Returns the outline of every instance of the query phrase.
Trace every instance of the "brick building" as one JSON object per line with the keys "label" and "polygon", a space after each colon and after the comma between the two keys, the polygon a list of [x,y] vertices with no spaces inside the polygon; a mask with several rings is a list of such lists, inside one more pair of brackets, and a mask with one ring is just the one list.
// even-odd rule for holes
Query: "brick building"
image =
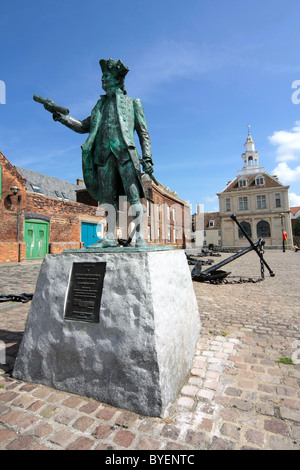
{"label": "brick building", "polygon": [[165,187],[159,183],[159,187],[150,179],[148,175],[144,174],[142,178],[146,199],[143,203],[145,206],[145,211],[147,215],[145,218],[145,237],[148,243],[171,245],[180,248],[184,248],[189,244],[190,238],[190,205],[186,202],[179,198],[176,191],[171,191],[169,187]]}
{"label": "brick building", "polygon": [[[76,249],[94,244],[104,235],[106,224],[103,211],[83,186],[83,181],[78,179],[76,184],[71,183],[12,165],[0,151],[0,262],[11,261],[21,261],[28,259],[43,258],[46,253],[59,253],[65,249]],[[183,201],[173,192],[161,185],[156,186],[147,175],[143,175],[143,182],[145,189],[146,199],[142,201],[144,208],[145,237],[149,244],[159,245],[163,244],[172,245],[178,248],[184,248],[189,231],[189,205]],[[126,228],[118,227],[118,237],[128,239],[127,224]],[[119,217],[119,219],[132,224],[132,219]],[[123,214],[121,210],[119,216]]]}
{"label": "brick building", "polygon": [[97,213],[99,207],[76,202],[76,190],[82,190],[82,186],[66,182],[14,166],[10,163],[0,151],[0,221],[0,262],[11,261],[22,261],[26,259],[41,258],[47,253],[59,253],[65,249],[70,249],[82,247],[82,231],[85,223],[97,228],[99,223],[103,222],[103,215]]}
{"label": "brick building", "polygon": [[201,211],[201,204],[197,204],[197,212],[192,215],[192,247],[195,248],[206,247],[210,249],[216,248],[221,246],[221,229],[220,212],[205,212]]}
{"label": "brick building", "polygon": [[290,207],[291,217],[291,219],[292,231],[294,235],[294,228],[295,222],[298,216],[299,218],[300,216],[300,207],[298,206],[294,207]]}
{"label": "brick building", "polygon": [[204,212],[204,221],[203,242],[203,246],[208,247],[221,247],[221,229],[220,212]]}

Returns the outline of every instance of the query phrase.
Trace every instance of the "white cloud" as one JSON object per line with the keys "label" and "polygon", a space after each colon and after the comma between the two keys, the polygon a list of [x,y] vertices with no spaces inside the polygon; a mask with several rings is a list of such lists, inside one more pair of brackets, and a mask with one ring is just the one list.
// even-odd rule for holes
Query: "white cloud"
{"label": "white cloud", "polygon": [[286,162],[283,162],[278,164],[276,168],[271,173],[277,175],[279,179],[283,184],[287,184],[300,180],[300,166],[298,166],[293,169],[288,166]]}
{"label": "white cloud", "polygon": [[269,137],[269,141],[276,147],[276,161],[281,162],[296,160],[300,159],[300,121],[296,121],[295,125],[291,131],[286,131],[282,130],[278,131],[275,131],[271,137]]}
{"label": "white cloud", "polygon": [[300,160],[300,121],[296,121],[295,126],[289,131],[282,130],[274,132],[269,138],[270,143],[276,148],[276,160],[278,164],[272,173],[277,175],[280,181],[284,184],[288,184],[293,182],[300,181],[300,165],[292,167],[290,162],[296,162]]}
{"label": "white cloud", "polygon": [[293,193],[289,193],[290,207],[296,207],[300,206],[300,195],[296,195],[296,194],[292,192]]}

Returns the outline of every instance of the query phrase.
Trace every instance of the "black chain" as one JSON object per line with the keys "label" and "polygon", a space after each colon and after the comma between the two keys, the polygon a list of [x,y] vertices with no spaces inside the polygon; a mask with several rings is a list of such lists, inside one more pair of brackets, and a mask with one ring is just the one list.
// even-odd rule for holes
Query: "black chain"
{"label": "black chain", "polygon": [[33,299],[33,293],[29,294],[27,293],[23,293],[18,295],[16,294],[0,294],[0,302],[20,302],[25,303]]}
{"label": "black chain", "polygon": [[212,284],[231,284],[250,283],[255,283],[260,282],[264,280],[264,278],[245,278],[238,276],[231,276],[229,277],[233,278],[235,277],[239,279],[228,279],[228,278],[212,280],[208,281]]}

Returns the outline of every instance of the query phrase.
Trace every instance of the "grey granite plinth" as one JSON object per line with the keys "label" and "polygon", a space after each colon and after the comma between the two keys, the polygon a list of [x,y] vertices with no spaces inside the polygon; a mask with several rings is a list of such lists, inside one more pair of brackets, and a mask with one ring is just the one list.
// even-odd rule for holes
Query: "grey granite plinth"
{"label": "grey granite plinth", "polygon": [[[14,377],[26,381],[44,384],[55,388],[90,397],[103,402],[150,416],[163,416],[168,405],[174,401],[189,372],[200,331],[200,319],[189,268],[183,250],[121,253],[89,253],[81,252],[46,255],[42,265],[27,321],[25,331],[13,372]],[[73,263],[106,263],[106,267],[98,322],[72,320],[65,318],[66,301],[70,287],[70,280]]]}

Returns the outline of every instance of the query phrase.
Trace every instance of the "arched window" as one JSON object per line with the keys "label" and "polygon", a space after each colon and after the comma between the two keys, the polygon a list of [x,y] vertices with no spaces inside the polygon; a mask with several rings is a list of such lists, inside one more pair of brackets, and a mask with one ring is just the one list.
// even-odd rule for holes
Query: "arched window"
{"label": "arched window", "polygon": [[[251,231],[251,227],[250,223],[243,221],[240,224],[241,226],[245,231],[250,238],[251,238],[252,233]],[[245,238],[245,236],[241,230],[239,228],[239,237],[240,239]]]}
{"label": "arched window", "polygon": [[257,229],[257,237],[259,238],[263,238],[270,237],[270,225],[267,221],[263,220],[262,220],[257,223],[256,231]]}

